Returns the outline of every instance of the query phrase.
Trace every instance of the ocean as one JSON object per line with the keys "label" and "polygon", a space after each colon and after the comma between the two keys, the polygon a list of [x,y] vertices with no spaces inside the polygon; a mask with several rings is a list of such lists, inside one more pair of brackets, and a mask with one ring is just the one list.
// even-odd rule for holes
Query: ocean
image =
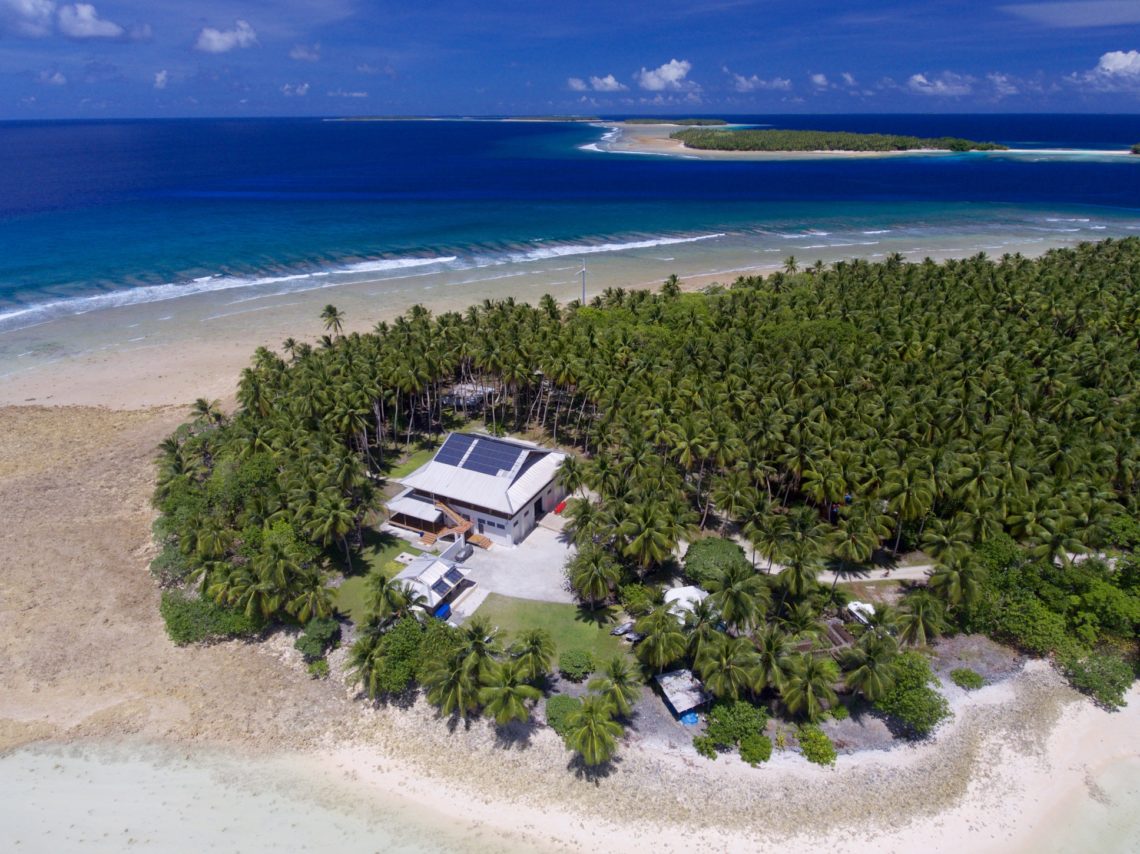
{"label": "ocean", "polygon": [[634,267],[656,277],[770,267],[789,254],[805,262],[902,252],[908,257],[1040,247],[1140,233],[1140,158],[1098,157],[1097,150],[1120,150],[1140,139],[1140,116],[728,116],[731,121],[765,126],[963,136],[1028,149],[1077,148],[1089,153],[1071,157],[963,155],[882,159],[731,162],[607,153],[599,145],[607,128],[583,124],[457,120],[358,122],[294,119],[32,122],[0,123],[0,334],[64,316],[201,294],[281,294],[369,282],[430,282],[440,274],[454,287],[540,271],[570,299],[581,257],[589,266],[614,264],[608,281],[620,282]]}

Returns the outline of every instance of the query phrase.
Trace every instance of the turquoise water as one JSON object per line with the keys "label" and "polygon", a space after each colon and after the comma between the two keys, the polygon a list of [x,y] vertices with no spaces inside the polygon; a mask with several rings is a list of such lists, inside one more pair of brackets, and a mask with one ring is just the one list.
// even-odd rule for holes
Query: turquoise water
{"label": "turquoise water", "polygon": [[[1140,158],[1018,159],[969,154],[944,157],[781,162],[715,162],[589,152],[606,128],[581,125],[467,121],[355,123],[311,120],[0,123],[0,332],[65,315],[214,291],[267,288],[282,292],[431,273],[495,276],[504,265],[624,253],[664,263],[699,239],[701,252],[833,258],[960,249],[955,240],[996,253],[1006,248],[1140,233]],[[936,135],[954,133],[1033,147],[1123,148],[1140,137],[1138,117],[892,117],[740,117],[751,121]]]}
{"label": "turquoise water", "polygon": [[0,850],[7,852],[167,852],[265,852],[274,851],[417,854],[480,851],[475,842],[462,842],[446,817],[419,810],[416,804],[371,797],[354,799],[343,789],[327,788],[303,769],[265,760],[245,760],[192,748],[181,750],[144,745],[85,745],[23,748],[0,757]]}

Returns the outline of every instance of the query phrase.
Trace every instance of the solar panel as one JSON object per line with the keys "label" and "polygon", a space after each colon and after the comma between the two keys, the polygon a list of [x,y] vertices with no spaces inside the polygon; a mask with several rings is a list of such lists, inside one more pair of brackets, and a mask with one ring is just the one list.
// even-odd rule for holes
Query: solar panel
{"label": "solar panel", "polygon": [[441,597],[445,596],[451,591],[451,586],[445,580],[441,579],[435,582],[430,588]]}
{"label": "solar panel", "polygon": [[467,450],[475,441],[475,437],[464,434],[451,434],[437,453],[435,459],[438,462],[454,466],[458,466]]}
{"label": "solar panel", "polygon": [[453,568],[445,572],[444,578],[453,585],[458,584],[463,579],[463,575],[457,569]]}
{"label": "solar panel", "polygon": [[464,462],[462,468],[486,474],[494,475],[503,470],[511,470],[523,450],[515,446],[484,439],[480,439]]}

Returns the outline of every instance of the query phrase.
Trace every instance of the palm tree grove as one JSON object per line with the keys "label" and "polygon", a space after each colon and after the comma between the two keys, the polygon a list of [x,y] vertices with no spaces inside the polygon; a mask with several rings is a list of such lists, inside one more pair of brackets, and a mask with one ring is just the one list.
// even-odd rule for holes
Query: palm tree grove
{"label": "palm tree grove", "polygon": [[[348,672],[371,701],[420,691],[446,716],[484,716],[500,727],[528,721],[537,707],[586,766],[604,765],[615,754],[651,677],[680,667],[692,670],[715,700],[693,745],[706,756],[732,750],[754,765],[770,756],[777,719],[809,760],[828,764],[836,753],[818,725],[857,707],[885,717],[906,737],[925,737],[949,714],[930,667],[929,650],[947,636],[980,633],[1029,655],[1050,657],[1075,687],[1106,707],[1118,706],[1136,675],[1140,598],[1140,238],[998,259],[818,263],[684,293],[674,276],[659,291],[608,289],[587,304],[492,302],[434,316],[420,306],[368,333],[344,332],[352,320],[330,304],[321,314],[325,333],[315,345],[288,339],[280,353],[260,347],[240,378],[237,410],[228,416],[206,399],[159,451],[155,573],[164,587],[162,610],[175,643],[262,633],[275,626],[298,627],[316,676],[348,617],[336,607],[335,586],[361,566],[363,544],[382,522],[385,478],[415,448],[462,427],[529,438],[571,452],[558,477],[568,492],[566,533],[576,544],[565,573],[586,618],[633,621],[638,642],[613,660],[591,662],[587,694],[555,694],[558,648],[544,625],[507,637],[479,613],[457,628],[429,617],[415,591],[374,572],[368,576],[367,617],[352,620]],[[901,566],[928,559],[931,570],[861,622],[850,618],[848,584],[874,567]],[[465,412],[443,403],[457,382],[495,389],[486,404]],[[663,603],[664,589],[695,584],[709,595],[684,613]],[[851,636],[837,647],[833,625]]]}

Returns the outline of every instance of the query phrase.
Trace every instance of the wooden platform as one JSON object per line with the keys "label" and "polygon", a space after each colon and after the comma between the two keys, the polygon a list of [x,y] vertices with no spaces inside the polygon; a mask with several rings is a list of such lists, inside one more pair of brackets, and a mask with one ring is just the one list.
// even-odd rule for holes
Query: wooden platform
{"label": "wooden platform", "polygon": [[493,542],[483,535],[475,533],[477,534],[468,534],[466,538],[467,542],[484,549],[490,549]]}

